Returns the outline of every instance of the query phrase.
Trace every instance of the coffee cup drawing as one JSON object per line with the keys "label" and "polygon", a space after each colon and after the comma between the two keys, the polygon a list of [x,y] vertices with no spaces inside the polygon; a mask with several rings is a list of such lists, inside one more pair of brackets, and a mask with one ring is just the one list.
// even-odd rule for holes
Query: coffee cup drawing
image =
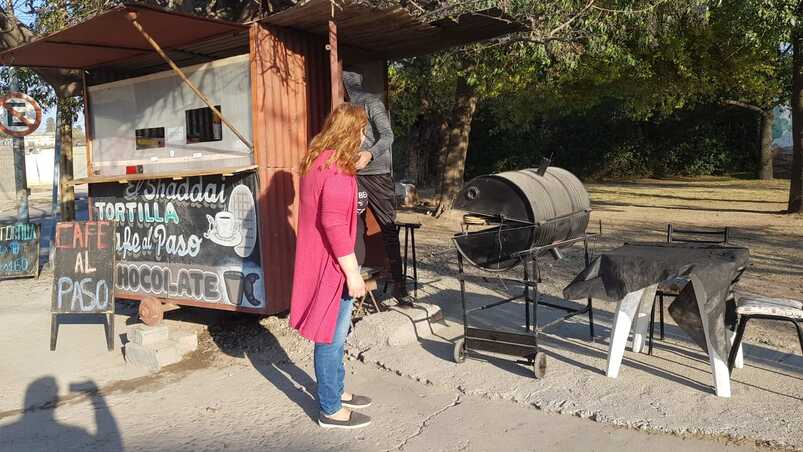
{"label": "coffee cup drawing", "polygon": [[242,239],[239,222],[235,221],[234,215],[230,212],[226,211],[220,211],[213,217],[207,213],[206,217],[209,224],[208,229],[204,236],[220,246],[234,246],[239,244]]}
{"label": "coffee cup drawing", "polygon": [[223,273],[225,286],[228,298],[231,304],[236,305],[240,305],[245,288],[243,283],[244,275],[241,271],[225,271]]}

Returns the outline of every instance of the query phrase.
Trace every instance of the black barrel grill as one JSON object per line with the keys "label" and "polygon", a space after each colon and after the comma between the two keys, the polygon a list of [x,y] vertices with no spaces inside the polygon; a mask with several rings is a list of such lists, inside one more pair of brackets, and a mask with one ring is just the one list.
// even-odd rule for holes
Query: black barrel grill
{"label": "black barrel grill", "polygon": [[[561,257],[560,250],[579,242],[584,244],[585,265],[590,262],[587,228],[591,210],[589,197],[582,183],[570,171],[545,165],[538,169],[527,169],[477,177],[466,184],[458,195],[454,207],[464,212],[463,232],[454,236],[453,241],[457,250],[460,286],[464,320],[464,337],[455,343],[454,356],[455,362],[463,362],[466,355],[474,351],[487,351],[523,357],[518,362],[533,366],[535,377],[542,378],[546,369],[546,357],[538,348],[538,331],[578,314],[589,313],[590,333],[593,339],[593,314],[590,297],[585,308],[575,309],[538,300],[538,284],[541,280],[539,258],[548,253],[557,259]],[[523,279],[499,278],[503,281],[523,286],[523,294],[469,309],[466,304],[465,281],[475,279],[464,272],[464,260],[485,272],[501,272],[521,266],[523,270]],[[473,327],[469,323],[469,314],[513,302],[519,300],[524,300],[525,334]],[[566,311],[566,316],[539,328],[537,324],[538,304]]]}
{"label": "black barrel grill", "polygon": [[456,199],[454,207],[467,213],[466,224],[488,225],[487,229],[455,236],[455,243],[462,253],[472,264],[487,270],[507,270],[518,264],[517,253],[536,247],[544,247],[583,236],[587,227],[591,210],[589,197],[582,183],[570,172],[555,166],[542,169],[527,169],[477,177],[466,184]]}

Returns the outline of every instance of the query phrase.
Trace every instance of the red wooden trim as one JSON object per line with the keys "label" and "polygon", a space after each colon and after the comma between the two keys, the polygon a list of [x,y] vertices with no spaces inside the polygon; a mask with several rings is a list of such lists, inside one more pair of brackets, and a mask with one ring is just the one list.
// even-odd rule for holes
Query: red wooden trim
{"label": "red wooden trim", "polygon": [[[234,306],[222,303],[214,303],[200,302],[195,300],[191,300],[171,298],[162,298],[157,297],[161,301],[167,303],[213,309],[218,310],[259,314],[267,314],[271,313],[267,307],[267,302],[263,309]],[[123,299],[140,302],[147,297],[151,297],[154,295],[146,295],[124,292],[115,292],[115,299]]]}
{"label": "red wooden trim", "polygon": [[337,27],[334,21],[329,20],[328,25],[329,52],[330,58],[330,69],[332,98],[331,105],[333,109],[344,102],[344,98],[342,76],[342,63],[338,56],[338,44]]}

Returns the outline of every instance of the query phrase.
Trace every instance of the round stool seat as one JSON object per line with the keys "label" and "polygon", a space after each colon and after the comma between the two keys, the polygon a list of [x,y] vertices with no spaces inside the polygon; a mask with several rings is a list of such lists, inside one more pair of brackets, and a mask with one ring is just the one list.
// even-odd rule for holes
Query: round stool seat
{"label": "round stool seat", "polygon": [[743,297],[738,300],[736,310],[739,315],[762,315],[784,317],[794,319],[803,320],[803,302],[796,300],[789,299],[749,296],[751,297]]}

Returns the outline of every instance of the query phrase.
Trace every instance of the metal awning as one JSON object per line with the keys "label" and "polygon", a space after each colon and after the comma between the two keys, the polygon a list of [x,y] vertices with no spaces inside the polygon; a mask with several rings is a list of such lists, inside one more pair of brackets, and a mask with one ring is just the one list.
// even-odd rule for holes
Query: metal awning
{"label": "metal awning", "polygon": [[15,66],[73,69],[90,69],[95,67],[112,65],[116,62],[124,62],[144,55],[153,56],[153,50],[127,19],[127,13],[135,12],[140,22],[163,48],[173,50],[217,37],[222,38],[240,34],[248,29],[246,25],[194,16],[141,5],[124,5],[103,12],[75,25],[20,46],[0,52],[0,64]]}
{"label": "metal awning", "polygon": [[[103,12],[62,30],[17,47],[0,52],[0,65],[87,70],[87,84],[92,85],[170,69],[129,22],[126,15],[134,11],[145,29],[175,62],[182,67],[249,52],[248,25],[200,17],[133,3],[128,3]],[[520,30],[520,26],[505,18],[499,11],[491,10],[475,14],[464,14],[456,19],[429,20],[415,16],[402,7],[376,8],[355,2],[343,2],[335,11],[339,47],[358,59],[393,59],[428,54],[451,47],[484,40]],[[327,36],[332,4],[329,0],[310,0],[261,19],[262,23],[299,30],[322,36]]]}
{"label": "metal awning", "polygon": [[271,15],[261,20],[263,23],[300,30],[324,36],[328,33],[328,20],[336,22],[339,46],[350,48],[379,59],[393,59],[424,55],[452,47],[485,40],[521,30],[521,26],[508,19],[497,9],[464,14],[455,19],[448,18],[431,21],[414,16],[403,7],[377,8],[354,2],[341,2],[335,9],[334,19],[331,18],[332,6],[330,0],[310,0],[305,3]]}

